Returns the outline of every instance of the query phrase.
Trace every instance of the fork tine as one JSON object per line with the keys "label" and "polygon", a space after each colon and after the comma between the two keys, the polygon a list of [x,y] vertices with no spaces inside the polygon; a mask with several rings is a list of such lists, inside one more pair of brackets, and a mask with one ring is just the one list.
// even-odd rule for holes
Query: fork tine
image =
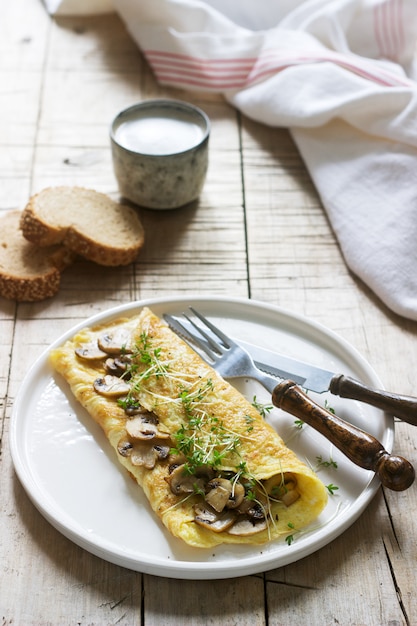
{"label": "fork tine", "polygon": [[[205,340],[209,345],[213,351],[214,351],[218,354],[222,354],[219,345],[199,326],[187,315],[184,312],[183,315],[187,320],[193,327]],[[198,316],[198,314],[193,311],[194,314]],[[188,308],[192,310],[191,307]]]}
{"label": "fork tine", "polygon": [[[173,318],[172,316],[168,315],[164,315],[164,317],[168,323],[173,323],[177,327],[179,327],[182,331],[182,335],[188,343],[191,336],[193,341],[212,361],[216,361],[216,355],[209,344],[205,341],[196,336],[196,334],[190,332],[190,330],[184,326],[184,325],[177,317]],[[184,313],[183,315],[188,321],[192,323],[192,322]],[[203,334],[201,330],[197,328],[200,334]]]}
{"label": "fork tine", "polygon": [[[230,349],[233,345],[235,345],[233,341],[207,319],[200,313],[191,306],[189,308],[196,317],[200,319],[213,333],[215,335],[223,342],[223,346]],[[194,323],[193,325],[198,328]],[[205,332],[203,336],[206,336]],[[209,339],[209,337],[206,338]]]}

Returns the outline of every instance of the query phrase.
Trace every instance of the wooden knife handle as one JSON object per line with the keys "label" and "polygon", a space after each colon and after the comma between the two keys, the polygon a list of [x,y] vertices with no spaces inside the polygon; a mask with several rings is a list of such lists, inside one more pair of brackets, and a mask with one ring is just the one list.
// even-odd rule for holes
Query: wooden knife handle
{"label": "wooden knife handle", "polygon": [[334,394],[346,398],[355,399],[369,404],[398,417],[404,421],[417,426],[417,398],[387,392],[370,388],[358,381],[350,377],[342,375],[335,375],[330,382],[329,390]]}
{"label": "wooden knife handle", "polygon": [[411,486],[415,477],[415,471],[410,462],[403,458],[389,454],[378,440],[364,431],[348,423],[320,406],[313,401],[292,381],[286,380],[277,385],[272,394],[272,400],[274,405],[295,416],[311,426],[323,435],[354,463],[360,467],[375,472],[384,486],[395,491],[402,491]]}

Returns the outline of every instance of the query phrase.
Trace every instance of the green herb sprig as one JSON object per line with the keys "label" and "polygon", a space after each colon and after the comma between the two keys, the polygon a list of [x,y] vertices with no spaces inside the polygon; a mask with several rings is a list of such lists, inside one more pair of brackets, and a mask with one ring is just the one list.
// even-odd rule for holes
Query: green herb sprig
{"label": "green herb sprig", "polygon": [[267,418],[265,417],[272,411],[274,407],[272,405],[268,405],[260,402],[257,399],[255,394],[252,401],[252,406],[258,411],[263,418]]}
{"label": "green herb sprig", "polygon": [[326,489],[327,489],[330,495],[335,495],[335,491],[339,490],[339,487],[331,483],[328,485],[326,485]]}
{"label": "green herb sprig", "polygon": [[317,457],[316,455],[317,464],[316,469],[318,469],[322,467],[327,468],[331,467],[337,470],[338,466],[338,465],[336,461],[334,461],[330,456],[329,460],[324,460],[322,456],[323,455],[318,455]]}
{"label": "green herb sprig", "polygon": [[[294,532],[285,537],[285,539],[286,543],[290,546],[293,543],[294,539]],[[295,526],[292,522],[288,522],[287,527],[288,525],[288,528],[296,532]]]}

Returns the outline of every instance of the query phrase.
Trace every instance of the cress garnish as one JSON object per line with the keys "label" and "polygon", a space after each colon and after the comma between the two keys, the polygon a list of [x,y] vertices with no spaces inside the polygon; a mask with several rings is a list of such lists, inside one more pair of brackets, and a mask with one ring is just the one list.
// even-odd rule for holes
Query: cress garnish
{"label": "cress garnish", "polygon": [[[154,345],[151,333],[142,332],[134,345],[116,339],[110,332],[103,341],[96,341],[102,348],[98,358],[97,349],[85,348],[76,352],[78,357],[90,360],[106,359],[103,365],[106,374],[93,382],[97,392],[117,402],[127,415],[126,432],[117,444],[117,450],[121,456],[130,458],[132,465],[153,469],[158,462],[168,465],[168,474],[164,477],[174,495],[180,496],[174,507],[193,497],[194,522],[215,532],[227,531],[231,535],[247,536],[267,529],[269,535],[279,517],[274,503],[287,507],[299,498],[296,477],[291,473],[282,471],[266,479],[257,479],[242,456],[242,440],[257,442],[253,435],[257,419],[251,414],[240,414],[241,426],[237,433],[215,414],[218,401],[218,381],[204,375],[186,374],[177,366],[182,360],[170,356],[170,351]],[[167,432],[159,421],[158,414],[163,406],[170,403],[176,405],[175,419],[180,418],[180,425],[174,433]],[[259,402],[254,395],[252,405],[263,418],[274,408]],[[153,383],[162,378],[162,386],[158,384],[155,391]]]}
{"label": "cress garnish", "polygon": [[[255,532],[264,528],[259,522],[266,522],[266,528],[275,523],[271,508],[273,502],[284,503],[289,489],[283,472],[278,481],[268,492],[263,481],[256,479],[241,454],[242,439],[251,439],[254,419],[251,415],[244,415],[245,428],[238,433],[227,427],[211,410],[215,385],[211,378],[190,378],[175,370],[175,360],[165,357],[160,347],[154,347],[150,335],[142,332],[132,354],[132,364],[136,368],[130,370],[131,382],[131,391],[125,402],[133,404],[136,393],[144,391],[155,399],[155,408],[162,402],[174,402],[182,411],[184,417],[180,426],[171,436],[173,443],[170,454],[182,459],[181,468],[182,484],[178,479],[179,471],[177,465],[167,481],[171,483],[171,491],[188,499],[192,495],[200,495],[210,503],[210,510],[199,511],[196,520],[213,526],[213,522],[207,522],[212,507],[224,517],[226,509],[232,510],[236,507],[236,520],[248,515]],[[162,377],[175,388],[175,397],[162,396],[153,392],[150,383],[153,377],[158,378]],[[255,395],[252,404],[263,418],[274,407],[258,402]],[[236,506],[237,492],[244,488],[243,501]],[[224,496],[225,478],[230,485],[230,493],[228,499]],[[294,501],[298,496],[293,478],[291,486]],[[216,497],[211,495],[216,488]],[[187,480],[186,475],[195,476]]]}

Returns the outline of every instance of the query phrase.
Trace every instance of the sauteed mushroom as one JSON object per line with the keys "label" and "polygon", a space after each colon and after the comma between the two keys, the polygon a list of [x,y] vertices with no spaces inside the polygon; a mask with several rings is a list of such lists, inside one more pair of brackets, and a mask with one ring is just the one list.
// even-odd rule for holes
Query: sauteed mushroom
{"label": "sauteed mushroom", "polygon": [[133,445],[128,439],[124,437],[119,442],[117,447],[119,454],[126,457],[130,455],[133,449]]}
{"label": "sauteed mushroom", "polygon": [[170,446],[161,444],[156,444],[153,446],[159,460],[164,460],[168,458],[170,451]]}
{"label": "sauteed mushroom", "polygon": [[207,487],[208,491],[205,496],[205,500],[218,512],[222,512],[231,497],[233,487],[231,481],[225,478],[215,478],[207,483]]}
{"label": "sauteed mushroom", "polygon": [[94,389],[100,394],[106,397],[111,398],[117,398],[121,397],[125,395],[130,391],[130,387],[126,382],[115,376],[110,375],[106,375],[103,377],[97,378],[94,382]]}
{"label": "sauteed mushroom", "polygon": [[237,519],[231,528],[228,529],[229,534],[243,536],[249,536],[255,534],[264,530],[267,528],[267,523],[266,519],[254,522],[247,517],[243,516]]}
{"label": "sauteed mushroom", "polygon": [[153,469],[156,463],[158,455],[155,449],[153,444],[148,442],[135,442],[130,457],[132,464],[136,466],[143,466],[149,469]]}
{"label": "sauteed mushroom", "polygon": [[238,508],[242,503],[244,499],[245,493],[245,488],[240,482],[236,482],[233,486],[231,494],[226,504],[227,508],[232,509]]}
{"label": "sauteed mushroom", "polygon": [[184,455],[180,454],[171,454],[169,458],[169,474],[170,474],[177,468],[181,465],[183,465],[186,463],[186,459]]}
{"label": "sauteed mushroom", "polygon": [[254,523],[261,520],[265,519],[265,510],[259,501],[255,501],[246,497],[245,497],[240,504],[236,509],[237,513],[243,518],[248,519]]}
{"label": "sauteed mushroom", "polygon": [[115,363],[115,359],[108,357],[105,362],[104,365],[105,369],[108,374],[116,376],[120,376],[120,373]]}
{"label": "sauteed mushroom", "polygon": [[148,469],[153,469],[157,460],[163,460],[169,457],[170,447],[163,442],[158,441],[136,441],[132,442],[128,437],[122,437],[119,442],[117,448],[120,455],[126,457],[130,457],[132,464],[138,466],[144,466]]}
{"label": "sauteed mushroom", "polygon": [[192,474],[187,471],[184,465],[178,465],[165,480],[169,483],[172,492],[176,495],[187,493],[200,492],[205,492],[207,482],[213,475],[213,470],[204,466],[200,467],[197,472]]}
{"label": "sauteed mushroom", "polygon": [[120,356],[115,358],[109,357],[106,360],[104,366],[108,373],[119,377],[124,375],[126,376],[127,369],[131,362],[130,357],[126,356]]}
{"label": "sauteed mushroom", "polygon": [[274,476],[266,481],[264,486],[267,493],[275,499],[280,501],[287,506],[289,506],[299,498],[299,493],[296,488],[297,486],[297,482],[295,476],[290,473],[284,473],[286,474]]}
{"label": "sauteed mushroom", "polygon": [[131,352],[130,345],[130,340],[131,334],[127,328],[117,328],[113,332],[105,333],[98,338],[98,345],[100,349],[108,354],[115,355],[125,354]]}
{"label": "sauteed mushroom", "polygon": [[139,404],[134,403],[132,404],[128,404],[124,409],[127,416],[131,417],[136,415],[143,414],[149,414],[149,411],[143,407]]}
{"label": "sauteed mushroom", "polygon": [[194,506],[195,518],[195,522],[198,524],[215,532],[223,532],[228,530],[229,532],[236,520],[236,514],[232,511],[228,510],[220,514],[208,505],[201,504],[197,504]]}
{"label": "sauteed mushroom", "polygon": [[[163,439],[169,438],[169,434],[159,430],[156,423],[145,415],[139,415],[126,422],[126,431],[131,438],[137,440],[149,440],[154,438]],[[153,414],[147,414],[151,416]]]}
{"label": "sauteed mushroom", "polygon": [[104,359],[107,355],[107,353],[102,351],[98,346],[97,342],[92,342],[88,343],[85,343],[75,349],[75,352],[77,356],[85,360],[91,360],[91,361]]}
{"label": "sauteed mushroom", "polygon": [[254,522],[259,521],[265,519],[265,514],[264,510],[261,505],[257,502],[253,502],[252,505],[246,512],[247,517]]}

